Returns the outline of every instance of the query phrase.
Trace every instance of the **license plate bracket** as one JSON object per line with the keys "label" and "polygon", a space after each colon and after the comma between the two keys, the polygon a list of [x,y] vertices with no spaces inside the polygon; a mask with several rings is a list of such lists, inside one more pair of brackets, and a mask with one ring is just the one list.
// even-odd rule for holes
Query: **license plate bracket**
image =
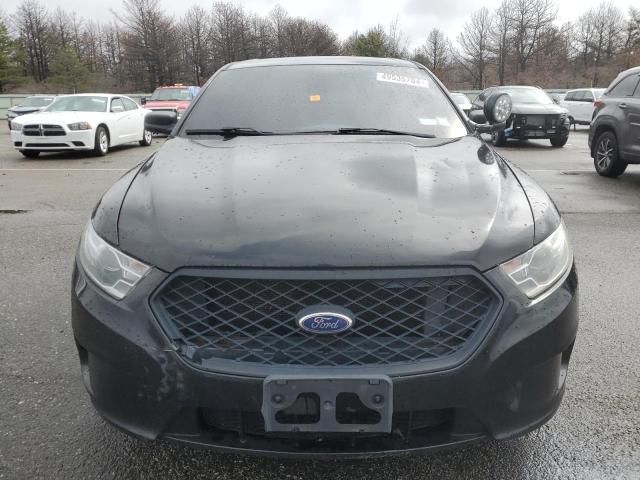
{"label": "license plate bracket", "polygon": [[389,377],[382,375],[318,377],[310,376],[287,376],[273,375],[266,378],[263,383],[262,413],[265,423],[265,432],[304,432],[369,433],[374,432],[391,433],[393,406],[393,383]]}

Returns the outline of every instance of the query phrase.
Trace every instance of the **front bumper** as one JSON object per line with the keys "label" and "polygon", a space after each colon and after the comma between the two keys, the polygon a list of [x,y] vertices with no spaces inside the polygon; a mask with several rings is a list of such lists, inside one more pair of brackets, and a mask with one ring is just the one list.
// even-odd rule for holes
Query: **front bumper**
{"label": "front bumper", "polygon": [[568,116],[561,117],[553,116],[548,116],[542,121],[532,122],[526,117],[520,117],[516,115],[512,120],[510,125],[505,131],[506,138],[521,139],[541,139],[562,138],[568,136],[570,132],[570,122]]}
{"label": "front bumper", "polygon": [[[261,414],[264,377],[203,371],[187,364],[176,352],[154,319],[149,303],[149,295],[167,276],[155,269],[121,302],[112,300],[90,283],[77,267],[73,275],[72,320],[81,363],[82,378],[96,408],[109,421],[125,431],[148,439],[165,438],[185,443],[231,451],[282,456],[324,456],[355,457],[433,449],[472,442],[484,438],[503,439],[523,434],[549,420],[558,408],[563,394],[567,368],[577,330],[577,276],[574,268],[555,290],[533,303],[523,301],[506,283],[501,289],[506,301],[488,333],[469,358],[455,368],[437,371],[426,371],[423,364],[417,365],[415,374],[389,375],[393,384],[393,424],[390,434],[369,434],[265,433]],[[384,367],[362,367],[360,375],[387,375]],[[493,271],[486,274],[492,283],[502,282],[499,272]],[[292,374],[299,374],[301,369],[292,369]],[[333,373],[345,373],[339,367]]]}
{"label": "front bumper", "polygon": [[19,130],[11,130],[11,140],[13,147],[17,150],[53,151],[76,150],[90,150],[94,148],[95,134],[94,130],[71,131],[65,129],[64,135],[48,136],[35,136],[25,135]]}

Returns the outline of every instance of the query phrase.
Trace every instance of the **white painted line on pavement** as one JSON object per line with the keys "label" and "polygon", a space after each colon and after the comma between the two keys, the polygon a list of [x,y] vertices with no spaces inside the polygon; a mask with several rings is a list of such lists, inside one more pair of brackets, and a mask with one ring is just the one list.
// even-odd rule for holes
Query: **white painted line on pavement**
{"label": "white painted line on pavement", "polygon": [[4,171],[17,172],[36,172],[59,171],[127,171],[131,169],[126,168],[44,168],[40,169],[34,168],[0,168],[0,172]]}
{"label": "white painted line on pavement", "polygon": [[561,174],[565,172],[574,173],[572,172],[580,173],[587,172],[587,173],[591,172],[595,172],[595,170],[589,169],[580,170],[578,169],[528,169],[521,167],[520,168],[522,169],[526,172],[552,172],[561,173]]}

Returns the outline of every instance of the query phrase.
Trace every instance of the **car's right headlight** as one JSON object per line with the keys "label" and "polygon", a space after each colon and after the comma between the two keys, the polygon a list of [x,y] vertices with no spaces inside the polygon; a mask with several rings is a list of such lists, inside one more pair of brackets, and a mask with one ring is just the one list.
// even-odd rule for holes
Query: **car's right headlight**
{"label": "car's right headlight", "polygon": [[15,122],[17,121],[11,120],[11,130],[18,131],[22,130],[22,124]]}
{"label": "car's right headlight", "polygon": [[68,128],[73,131],[84,130],[89,130],[92,128],[89,122],[83,121],[82,122],[78,122],[72,123],[67,125]]}
{"label": "car's right headlight", "polygon": [[520,290],[530,298],[535,298],[555,284],[566,272],[571,267],[573,260],[573,255],[564,224],[562,222],[557,229],[543,241],[526,252],[500,265],[503,272],[507,274]]}
{"label": "car's right headlight", "polygon": [[91,280],[107,293],[117,299],[123,299],[135,285],[150,271],[151,267],[123,253],[102,239],[95,231],[89,221],[81,240],[79,250],[79,257],[83,270]]}

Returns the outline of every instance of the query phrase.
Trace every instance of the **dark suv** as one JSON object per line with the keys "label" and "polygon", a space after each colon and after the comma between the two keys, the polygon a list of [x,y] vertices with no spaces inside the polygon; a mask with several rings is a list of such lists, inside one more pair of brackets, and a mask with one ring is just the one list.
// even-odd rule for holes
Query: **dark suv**
{"label": "dark suv", "polygon": [[623,72],[614,80],[600,99],[595,102],[594,116],[589,133],[589,145],[595,168],[600,175],[610,177],[617,177],[623,173],[629,163],[640,163],[640,67],[636,67]]}
{"label": "dark suv", "polygon": [[563,147],[568,139],[570,123],[567,109],[555,103],[551,97],[540,88],[531,86],[501,86],[487,88],[474,100],[472,110],[482,110],[486,100],[495,93],[507,93],[511,96],[513,105],[512,110],[512,115],[507,119],[506,128],[495,130],[492,134],[492,143],[496,146],[505,146],[508,139],[549,139],[553,147]]}

